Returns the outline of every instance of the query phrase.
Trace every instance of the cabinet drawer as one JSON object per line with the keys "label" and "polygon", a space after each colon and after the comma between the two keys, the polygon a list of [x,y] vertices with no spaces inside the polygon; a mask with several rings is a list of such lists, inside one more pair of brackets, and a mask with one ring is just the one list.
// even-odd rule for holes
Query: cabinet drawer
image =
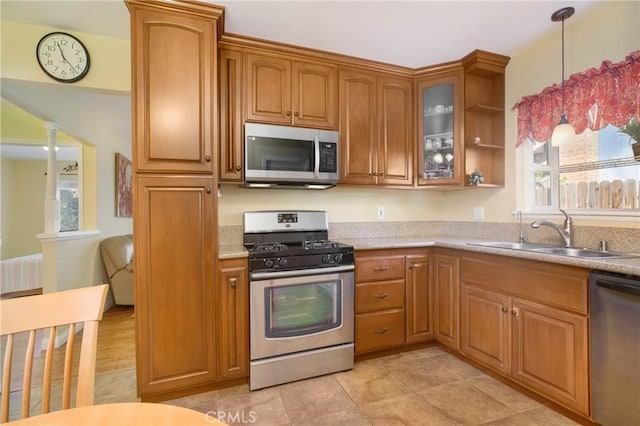
{"label": "cabinet drawer", "polygon": [[355,305],[356,313],[362,313],[385,310],[400,308],[404,308],[405,284],[405,280],[397,280],[399,281],[376,283],[362,283],[356,285],[356,296]]}
{"label": "cabinet drawer", "polygon": [[405,310],[386,311],[388,312],[369,314],[361,314],[356,316],[355,341],[355,352],[358,353],[368,352],[402,345],[404,343],[405,331]]}
{"label": "cabinet drawer", "polygon": [[355,265],[355,276],[356,282],[381,281],[400,279],[404,279],[405,269],[405,260],[403,255],[398,257],[378,257],[356,258]]}

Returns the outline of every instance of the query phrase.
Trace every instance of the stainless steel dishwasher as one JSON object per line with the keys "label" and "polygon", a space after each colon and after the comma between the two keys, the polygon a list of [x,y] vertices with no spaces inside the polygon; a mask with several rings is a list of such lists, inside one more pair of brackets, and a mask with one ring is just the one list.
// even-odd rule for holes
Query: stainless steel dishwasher
{"label": "stainless steel dishwasher", "polygon": [[591,365],[592,411],[593,418],[597,423],[607,426],[615,426],[640,425],[640,277],[599,271],[590,274],[589,284],[591,330]]}

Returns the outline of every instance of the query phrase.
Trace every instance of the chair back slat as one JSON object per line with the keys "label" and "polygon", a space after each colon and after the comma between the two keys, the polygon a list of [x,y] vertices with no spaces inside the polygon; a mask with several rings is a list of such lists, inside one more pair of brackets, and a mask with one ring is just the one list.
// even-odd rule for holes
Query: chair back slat
{"label": "chair back slat", "polygon": [[7,337],[3,366],[1,407],[0,414],[0,422],[5,422],[8,420],[9,406],[9,401],[12,365],[14,340],[14,335],[10,333]]}
{"label": "chair back slat", "polygon": [[45,359],[43,379],[42,400],[42,414],[46,414],[50,411],[51,391],[51,383],[53,364],[53,357],[55,346],[55,339],[57,327],[53,326],[50,329],[48,344],[45,355]]}
{"label": "chair back slat", "polygon": [[4,355],[2,385],[2,407],[0,411],[0,423],[7,422],[10,414],[11,373],[16,334],[28,331],[29,337],[24,361],[24,373],[22,381],[21,417],[29,417],[30,413],[34,354],[40,351],[35,332],[46,328],[50,328],[48,345],[44,357],[44,364],[42,398],[42,413],[50,412],[53,360],[58,326],[69,326],[64,358],[64,366],[62,388],[62,409],[70,408],[73,376],[75,335],[77,330],[82,326],[83,331],[79,357],[76,396],[76,406],[92,405],[94,401],[94,390],[98,324],[102,317],[108,288],[108,284],[34,296],[0,300],[0,335],[7,336],[6,341],[7,347]]}

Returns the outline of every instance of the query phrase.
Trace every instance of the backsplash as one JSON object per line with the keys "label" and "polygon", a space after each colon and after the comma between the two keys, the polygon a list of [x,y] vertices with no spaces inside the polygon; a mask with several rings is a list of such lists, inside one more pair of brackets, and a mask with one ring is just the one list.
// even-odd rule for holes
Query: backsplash
{"label": "backsplash", "polygon": [[[519,223],[463,222],[437,221],[411,221],[409,222],[338,222],[329,224],[329,238],[333,240],[360,238],[417,237],[441,236],[498,241],[517,241],[519,233]],[[614,252],[633,253],[640,254],[640,229],[632,228],[589,226],[574,225],[574,246],[597,249],[601,240],[607,241],[609,250]],[[533,229],[527,224],[524,228],[530,242],[562,245],[562,240],[555,230],[548,228]],[[242,245],[242,226],[219,226],[219,245]]]}

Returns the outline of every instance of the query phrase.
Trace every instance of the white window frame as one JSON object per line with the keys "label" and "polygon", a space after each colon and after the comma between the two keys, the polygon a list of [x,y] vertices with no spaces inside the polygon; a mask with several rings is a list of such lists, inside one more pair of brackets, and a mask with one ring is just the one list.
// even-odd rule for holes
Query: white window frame
{"label": "white window frame", "polygon": [[[559,199],[559,151],[557,147],[550,146],[549,153],[549,166],[540,166],[533,163],[533,142],[528,138],[516,151],[521,156],[520,160],[525,172],[519,177],[523,181],[517,186],[525,191],[525,195],[522,199],[524,206],[521,210],[523,215],[534,217],[563,216],[558,207]],[[631,222],[638,223],[640,219],[640,209],[566,209],[567,213],[576,218],[592,220],[618,222]],[[551,206],[539,206],[535,204],[535,179],[534,174],[538,171],[551,171]]]}

